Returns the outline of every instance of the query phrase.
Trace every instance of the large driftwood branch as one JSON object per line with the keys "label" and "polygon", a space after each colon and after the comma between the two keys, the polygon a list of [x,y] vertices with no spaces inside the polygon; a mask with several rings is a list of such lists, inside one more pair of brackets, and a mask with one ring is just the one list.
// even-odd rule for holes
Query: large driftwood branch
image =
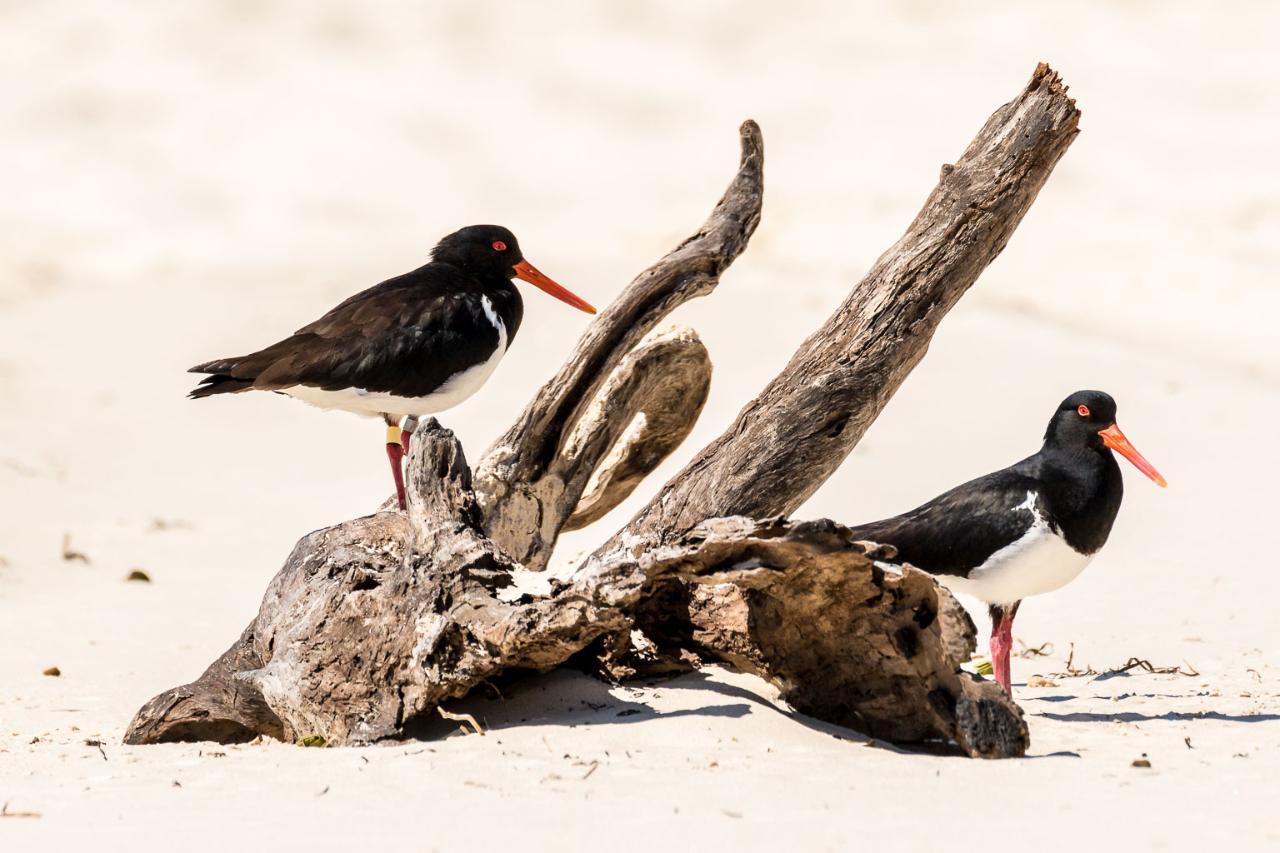
{"label": "large driftwood branch", "polygon": [[1056,74],[1042,66],[1022,95],[996,113],[932,195],[911,229],[881,260],[827,325],[807,341],[784,372],[640,514],[567,577],[538,572],[564,526],[594,518],[621,499],[687,431],[705,397],[706,353],[690,332],[640,340],[677,302],[708,289],[746,242],[758,217],[762,149],[754,124],[743,125],[743,166],[707,226],[627,289],[481,466],[475,491],[460,446],[433,421],[423,426],[409,463],[410,509],[351,521],[304,537],[269,588],[258,615],[234,646],[197,680],[152,699],[129,726],[128,742],[320,734],[333,743],[361,743],[405,736],[424,715],[500,673],[551,669],[587,650],[606,659],[642,653],[619,646],[637,624],[666,646],[770,678],[794,707],[817,717],[896,740],[949,739],[976,756],[1018,755],[1028,743],[1020,712],[998,687],[957,670],[973,645],[973,625],[931,578],[893,562],[892,549],[850,541],[847,529],[833,523],[767,520],[804,500],[837,465],[926,348],[935,325],[1003,245],[1076,131],[1077,114]]}
{"label": "large driftwood branch", "polygon": [[[574,511],[586,480],[567,485],[556,469],[565,442],[619,362],[671,311],[693,298],[712,292],[722,273],[743,252],[759,221],[763,195],[763,139],[755,121],[746,121],[740,128],[741,154],[738,171],[702,228],[633,280],[588,329],[564,367],[542,387],[510,429],[493,446],[477,468],[476,486],[485,514],[485,532],[507,552],[530,568],[545,567],[558,535]],[[597,456],[580,455],[574,464],[589,475],[610,447],[597,445]],[[616,487],[610,497],[615,504],[626,496]],[[695,418],[703,400],[694,398],[690,408]],[[650,455],[636,458],[653,462],[646,475],[661,459]],[[591,512],[586,507],[579,523]],[[611,423],[617,418],[607,418],[599,423]]]}
{"label": "large driftwood branch", "polygon": [[707,446],[657,494],[620,535],[664,538],[714,516],[739,515],[758,517],[791,513],[810,497],[847,456],[924,353],[939,322],[1003,248],[1078,130],[1079,113],[1058,74],[1042,63],[1021,95],[996,111],[954,165],[943,166],[939,182],[904,235],[885,252],[830,319],[804,343],[781,373],[745,408],[719,438]]}

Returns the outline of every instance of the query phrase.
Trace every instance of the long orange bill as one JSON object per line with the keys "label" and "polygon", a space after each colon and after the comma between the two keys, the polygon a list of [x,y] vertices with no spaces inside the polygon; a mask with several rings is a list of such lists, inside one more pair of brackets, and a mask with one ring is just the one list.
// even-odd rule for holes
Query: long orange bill
{"label": "long orange bill", "polygon": [[1098,433],[1103,440],[1105,446],[1119,453],[1153,481],[1162,487],[1167,486],[1167,481],[1134,447],[1116,424],[1112,425]]}
{"label": "long orange bill", "polygon": [[524,259],[514,266],[516,277],[537,287],[545,292],[578,309],[591,314],[597,313],[593,306],[546,276]]}

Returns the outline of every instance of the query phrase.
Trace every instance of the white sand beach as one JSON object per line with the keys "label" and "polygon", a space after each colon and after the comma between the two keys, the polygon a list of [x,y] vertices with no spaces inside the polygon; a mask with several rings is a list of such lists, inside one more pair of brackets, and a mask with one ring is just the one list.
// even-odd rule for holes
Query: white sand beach
{"label": "white sand beach", "polygon": [[[1280,848],[1280,631],[1276,626],[1276,420],[1280,415],[1280,237],[1278,7],[1263,3],[905,4],[792,3],[209,3],[0,3],[0,589],[0,850],[648,849],[921,850],[931,846],[1191,850]],[[764,682],[714,668],[670,681],[616,687],[562,672],[459,704],[487,722],[490,733],[359,749],[302,749],[286,744],[123,746],[120,738],[137,707],[163,689],[191,680],[238,636],[296,540],[311,530],[372,511],[390,491],[380,424],[266,394],[190,402],[188,365],[274,342],[355,291],[420,264],[438,237],[472,221],[507,224],[537,267],[599,306],[702,222],[736,167],[738,123],[757,119],[766,140],[766,197],[760,230],[713,295],[681,308],[671,320],[697,328],[716,363],[711,398],[692,436],[627,503],[593,526],[562,538],[560,563],[603,540],[738,413],[907,225],[937,179],[997,106],[1013,97],[1042,59],[1063,74],[1082,111],[1081,132],[1003,253],[944,321],[930,351],[844,466],[796,516],[859,522],[907,510],[950,486],[1035,452],[1052,408],[1073,389],[1100,388],[1116,396],[1123,430],[1170,481],[1162,491],[1126,465],[1127,494],[1108,546],[1073,585],[1022,605],[1014,637],[1045,655],[1013,659],[1013,678],[1033,739],[1027,759],[989,762],[906,751],[778,708]],[[561,363],[590,318],[529,290],[524,324],[508,358],[480,394],[440,417],[476,459]],[[1192,673],[1110,672],[1134,658]]]}

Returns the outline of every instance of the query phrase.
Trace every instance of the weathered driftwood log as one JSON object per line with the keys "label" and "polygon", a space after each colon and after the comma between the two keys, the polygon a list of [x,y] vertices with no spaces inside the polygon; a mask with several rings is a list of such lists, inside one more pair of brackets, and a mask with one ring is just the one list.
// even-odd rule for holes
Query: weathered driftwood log
{"label": "weathered driftwood log", "polygon": [[560,530],[595,519],[620,500],[685,436],[705,398],[709,363],[698,339],[687,331],[642,340],[677,303],[710,290],[750,237],[759,218],[763,153],[758,128],[745,123],[740,170],[704,228],[631,284],[583,338],[569,363],[550,381],[478,468],[475,485],[457,442],[433,421],[422,426],[409,463],[409,512],[384,512],[314,533],[302,540],[269,588],[257,617],[233,647],[194,683],[165,692],[140,709],[125,738],[129,743],[320,734],[332,743],[362,743],[400,737],[423,715],[503,672],[550,669],[583,652],[640,657],[623,642],[637,623],[662,644],[768,677],[797,710],[893,740],[951,739],[972,755],[1005,756],[1023,753],[1028,737],[1019,711],[997,686],[957,671],[973,642],[972,624],[930,577],[892,562],[892,549],[850,541],[846,530],[833,522],[790,522],[769,518],[794,508],[830,474],[924,351],[935,325],[1005,242],[1076,131],[1077,114],[1056,74],[1041,65],[1020,97],[998,110],[954,167],[948,167],[913,226],[729,431],[700,454],[636,518],[569,574],[541,573]]}
{"label": "weathered driftwood log", "polygon": [[553,594],[505,600],[503,593],[523,572],[484,535],[462,450],[452,434],[430,419],[420,428],[412,453],[408,516],[388,511],[311,534],[300,543],[269,588],[254,624],[198,682],[156,698],[140,712],[127,737],[133,743],[192,738],[240,741],[262,733],[289,739],[318,734],[333,744],[367,743],[396,737],[440,704],[508,670],[546,670],[561,664],[596,639],[626,626],[629,612],[653,584],[671,576],[743,590],[735,611],[706,624],[698,642],[725,650],[724,659],[774,681],[797,710],[893,740],[953,739],[974,755],[1004,755],[1026,740],[1021,719],[996,685],[962,676],[943,646],[934,581],[916,570],[876,562],[877,546],[851,541],[845,530],[832,522],[790,523],[778,520],[714,519],[654,550],[592,557],[565,582],[553,582]]}

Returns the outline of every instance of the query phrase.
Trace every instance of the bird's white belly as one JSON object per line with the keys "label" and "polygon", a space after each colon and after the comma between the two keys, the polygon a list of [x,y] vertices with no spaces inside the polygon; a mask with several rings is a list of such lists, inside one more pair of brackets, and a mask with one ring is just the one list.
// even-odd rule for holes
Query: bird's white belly
{"label": "bird's white belly", "polygon": [[953,591],[973,596],[987,603],[1008,605],[1027,597],[1053,591],[1065,585],[1078,576],[1092,559],[1092,555],[1077,552],[1045,522],[1038,518],[1023,537],[994,553],[980,566],[970,571],[968,578],[944,575],[937,576],[937,580]]}
{"label": "bird's white belly", "polygon": [[489,299],[484,297],[486,314],[498,331],[498,344],[488,360],[452,375],[430,395],[419,397],[404,397],[385,392],[375,392],[360,388],[329,390],[301,385],[280,389],[282,393],[321,408],[342,410],[361,415],[375,417],[384,413],[401,416],[433,414],[444,411],[463,402],[483,386],[504,356],[508,346],[508,338],[504,324],[493,310]]}

